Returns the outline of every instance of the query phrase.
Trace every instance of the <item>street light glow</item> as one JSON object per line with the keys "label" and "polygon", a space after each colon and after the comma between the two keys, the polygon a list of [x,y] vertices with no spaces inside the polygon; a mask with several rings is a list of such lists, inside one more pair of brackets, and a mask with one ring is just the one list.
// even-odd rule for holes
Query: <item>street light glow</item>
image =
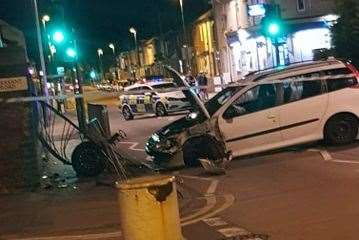
{"label": "street light glow", "polygon": [[93,69],[90,73],[90,77],[93,79],[97,78],[96,77],[96,74],[94,70]]}
{"label": "street light glow", "polygon": [[100,47],[98,50],[97,48],[97,52],[99,57],[103,55],[103,51]]}
{"label": "street light glow", "polygon": [[133,27],[132,27],[129,29],[130,33],[131,33],[135,35],[137,34],[137,32],[135,28]]}
{"label": "street light glow", "polygon": [[46,15],[43,16],[42,19],[43,22],[49,22],[50,20],[50,16],[46,14]]}
{"label": "street light glow", "polygon": [[111,43],[108,45],[109,47],[110,48],[113,50],[115,49],[115,47],[113,43]]}
{"label": "street light glow", "polygon": [[63,32],[59,31],[57,31],[53,34],[53,38],[55,42],[60,43],[64,40],[64,36]]}

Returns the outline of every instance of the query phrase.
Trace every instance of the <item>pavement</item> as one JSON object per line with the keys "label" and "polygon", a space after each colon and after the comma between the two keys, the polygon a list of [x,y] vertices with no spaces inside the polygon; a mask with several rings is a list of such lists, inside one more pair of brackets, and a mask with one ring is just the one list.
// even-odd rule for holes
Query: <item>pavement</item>
{"label": "pavement", "polygon": [[[357,240],[357,230],[359,226],[359,190],[359,142],[345,146],[324,146],[320,142],[237,159],[230,162],[225,175],[213,176],[206,174],[202,168],[183,169],[167,173],[178,176],[181,193],[179,198],[183,238],[189,240],[201,240],[244,239],[307,240],[338,239]],[[57,181],[57,187],[43,190],[33,193],[0,196],[1,213],[0,218],[0,239],[121,239],[121,232],[118,220],[118,207],[115,189],[90,179],[79,181],[70,173],[66,178],[69,184],[62,187],[62,181]],[[184,115],[178,114],[160,118],[149,115],[138,117],[132,121],[124,121],[114,103],[110,103],[108,107],[112,131],[124,130],[128,136],[119,146],[127,154],[142,161],[146,161],[146,155],[143,148],[146,140],[154,131]],[[55,164],[60,170],[62,165]],[[72,170],[66,169],[68,173]]]}

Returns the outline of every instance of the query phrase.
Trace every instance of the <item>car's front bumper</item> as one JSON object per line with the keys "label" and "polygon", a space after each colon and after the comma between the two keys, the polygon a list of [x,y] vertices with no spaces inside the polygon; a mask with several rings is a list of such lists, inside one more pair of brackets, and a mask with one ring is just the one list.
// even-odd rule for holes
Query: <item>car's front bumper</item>
{"label": "car's front bumper", "polygon": [[151,156],[151,165],[153,169],[162,169],[160,170],[175,168],[184,166],[183,157],[182,151],[177,151],[173,153],[164,152],[159,149],[158,149],[157,145],[158,144],[151,139],[146,143],[145,149],[146,153],[150,156]]}

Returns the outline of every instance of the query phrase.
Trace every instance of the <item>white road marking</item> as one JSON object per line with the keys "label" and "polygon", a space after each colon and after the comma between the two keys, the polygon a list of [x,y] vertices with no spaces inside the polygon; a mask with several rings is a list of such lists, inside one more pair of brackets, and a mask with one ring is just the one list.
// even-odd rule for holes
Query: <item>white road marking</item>
{"label": "white road marking", "polygon": [[209,218],[202,220],[204,222],[211,227],[215,227],[220,226],[228,225],[228,223],[224,221],[224,220],[219,217],[215,217],[213,218]]}
{"label": "white road marking", "polygon": [[332,161],[330,162],[343,163],[358,164],[359,164],[359,161],[344,160],[340,160],[334,159],[329,161]]}
{"label": "white road marking", "polygon": [[206,192],[207,195],[214,194],[217,188],[219,182],[218,180],[214,180],[212,181],[211,182],[211,183]]}
{"label": "white road marking", "polygon": [[135,148],[140,144],[137,142],[122,142],[124,141],[118,143],[122,144],[126,144],[130,145],[128,149],[135,151],[138,151],[145,152],[145,150],[140,148]]}
{"label": "white road marking", "polygon": [[225,228],[217,230],[219,232],[223,235],[228,238],[231,237],[241,236],[251,234],[246,229],[237,227],[232,227],[230,228]]}

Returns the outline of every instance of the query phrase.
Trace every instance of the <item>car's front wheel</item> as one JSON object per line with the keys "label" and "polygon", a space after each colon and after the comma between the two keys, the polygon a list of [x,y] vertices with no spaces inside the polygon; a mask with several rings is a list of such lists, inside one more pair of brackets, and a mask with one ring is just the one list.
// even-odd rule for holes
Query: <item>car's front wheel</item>
{"label": "car's front wheel", "polygon": [[223,158],[225,156],[224,151],[223,145],[212,137],[208,136],[204,136],[197,138],[191,139],[186,142],[183,147],[183,157],[185,165],[189,167],[195,167],[200,165],[199,159],[202,158],[207,159],[212,161]]}
{"label": "car's front wheel", "polygon": [[334,145],[342,145],[352,143],[356,138],[358,134],[358,121],[355,116],[354,116],[350,114],[339,114],[339,115],[332,117],[327,123],[325,127],[324,134],[324,138],[327,143]]}
{"label": "car's front wheel", "polygon": [[156,115],[159,116],[166,116],[168,114],[166,109],[163,103],[160,102],[156,104]]}
{"label": "car's front wheel", "polygon": [[124,108],[123,106],[122,113],[122,114],[125,120],[128,121],[133,119],[134,117],[130,109],[128,108],[130,107],[125,106]]}

